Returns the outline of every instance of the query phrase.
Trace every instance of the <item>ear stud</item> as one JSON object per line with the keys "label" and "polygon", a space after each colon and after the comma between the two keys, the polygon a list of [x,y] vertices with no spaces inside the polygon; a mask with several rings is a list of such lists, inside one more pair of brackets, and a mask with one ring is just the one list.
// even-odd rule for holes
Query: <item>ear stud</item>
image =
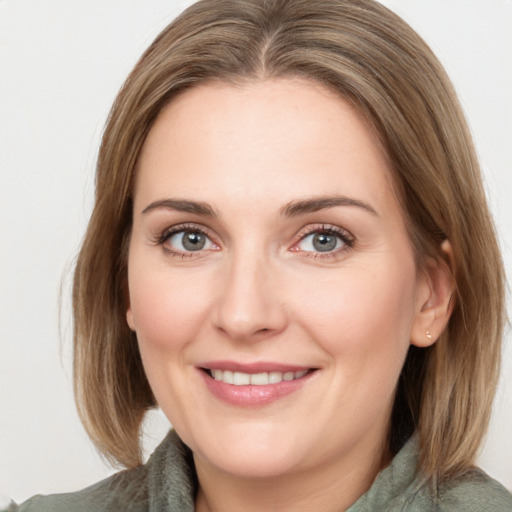
{"label": "ear stud", "polygon": [[430,340],[432,339],[432,335],[430,331],[428,329],[425,334],[428,339]]}

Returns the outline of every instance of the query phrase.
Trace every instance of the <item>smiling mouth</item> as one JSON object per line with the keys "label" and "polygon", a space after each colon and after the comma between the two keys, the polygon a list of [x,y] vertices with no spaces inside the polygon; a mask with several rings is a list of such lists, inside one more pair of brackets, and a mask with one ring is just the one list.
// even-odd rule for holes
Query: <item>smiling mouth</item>
{"label": "smiling mouth", "polygon": [[272,384],[278,384],[284,381],[287,382],[300,379],[304,377],[316,369],[306,369],[298,371],[293,371],[281,372],[277,371],[254,373],[254,374],[228,370],[214,369],[208,369],[204,368],[205,373],[215,380],[226,384],[230,384],[236,386],[264,386]]}

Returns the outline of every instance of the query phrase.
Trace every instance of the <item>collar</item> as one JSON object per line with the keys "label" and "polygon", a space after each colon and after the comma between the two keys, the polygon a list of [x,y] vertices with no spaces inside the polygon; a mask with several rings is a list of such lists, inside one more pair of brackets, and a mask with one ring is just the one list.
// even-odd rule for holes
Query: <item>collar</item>
{"label": "collar", "polygon": [[[197,479],[191,450],[182,442],[174,430],[171,430],[164,440],[155,451],[147,463],[149,512],[194,512],[194,503],[197,490]],[[384,506],[394,510],[400,510],[410,502],[424,486],[424,482],[417,476],[418,450],[417,437],[413,435],[406,443],[388,466],[378,474],[370,489],[349,508],[346,512],[366,512],[376,510],[382,510]]]}

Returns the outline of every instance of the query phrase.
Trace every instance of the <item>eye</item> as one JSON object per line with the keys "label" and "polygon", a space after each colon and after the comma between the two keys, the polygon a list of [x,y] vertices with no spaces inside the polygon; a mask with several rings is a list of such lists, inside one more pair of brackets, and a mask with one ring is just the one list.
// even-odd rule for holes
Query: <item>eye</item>
{"label": "eye", "polygon": [[335,235],[327,233],[322,232],[318,233],[313,233],[305,237],[298,245],[299,249],[304,251],[308,251],[329,252],[339,248],[343,245],[343,243],[340,238]]}
{"label": "eye", "polygon": [[205,232],[195,227],[191,228],[178,227],[163,234],[159,242],[167,248],[172,253],[179,253],[183,254],[208,250],[217,249],[218,245],[214,244]]}
{"label": "eye", "polygon": [[319,255],[323,253],[334,253],[344,249],[352,247],[354,241],[352,236],[340,228],[332,226],[324,226],[314,229],[310,229],[302,236],[300,240],[291,250],[311,253],[315,253]]}

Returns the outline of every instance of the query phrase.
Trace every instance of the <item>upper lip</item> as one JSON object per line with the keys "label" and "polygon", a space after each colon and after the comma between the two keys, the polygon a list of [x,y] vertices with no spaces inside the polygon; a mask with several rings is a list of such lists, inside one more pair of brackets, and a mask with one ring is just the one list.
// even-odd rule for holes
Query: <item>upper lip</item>
{"label": "upper lip", "polygon": [[283,363],[260,361],[262,362],[244,363],[224,360],[222,361],[210,361],[199,364],[197,367],[208,370],[218,370],[238,372],[252,374],[267,372],[280,372],[284,373],[289,372],[294,372],[313,369],[312,367],[308,366]]}

